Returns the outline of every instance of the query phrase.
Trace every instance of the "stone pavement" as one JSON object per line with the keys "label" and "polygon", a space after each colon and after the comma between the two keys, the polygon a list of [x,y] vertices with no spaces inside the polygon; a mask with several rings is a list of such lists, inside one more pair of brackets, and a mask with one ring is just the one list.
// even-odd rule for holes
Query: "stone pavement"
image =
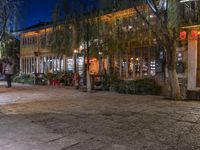
{"label": "stone pavement", "polygon": [[170,101],[158,96],[148,96],[126,95],[109,92],[104,92],[86,93],[77,91],[71,88],[61,87],[51,87],[23,85],[15,84],[12,89],[5,89],[2,81],[0,84],[0,150],[144,150],[200,150],[200,102],[196,101]]}

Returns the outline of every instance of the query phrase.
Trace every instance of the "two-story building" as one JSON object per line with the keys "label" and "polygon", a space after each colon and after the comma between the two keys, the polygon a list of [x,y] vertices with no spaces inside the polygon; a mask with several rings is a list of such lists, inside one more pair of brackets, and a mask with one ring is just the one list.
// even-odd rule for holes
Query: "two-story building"
{"label": "two-story building", "polygon": [[[127,9],[121,10],[106,14],[100,17],[105,24],[104,26],[107,27],[104,32],[109,33],[111,29],[110,28],[114,20],[120,20],[121,24],[119,31],[121,39],[120,47],[121,51],[118,55],[114,56],[113,65],[120,78],[125,79],[133,79],[149,77],[153,77],[160,74],[163,74],[162,62],[163,56],[163,51],[157,44],[148,27],[136,14],[135,10],[132,7]],[[49,46],[49,36],[51,35],[53,28],[53,24],[49,23],[40,23],[20,31],[20,72],[25,74],[38,73],[52,73],[74,71],[78,71],[82,75],[84,71],[84,66],[85,62],[84,55],[79,54],[83,49],[81,47],[74,51],[73,55],[59,54],[59,55],[53,52]],[[197,5],[193,3],[184,3],[183,8],[184,19],[185,23],[182,23],[182,26],[180,34],[180,41],[177,50],[177,70],[179,78],[184,79],[186,82],[187,89],[192,91],[200,89],[200,58],[200,29],[198,12],[196,16],[196,9]],[[103,52],[99,52],[99,57],[90,57],[90,70],[91,74],[97,74],[101,71],[108,69],[110,64],[109,58]],[[156,22],[153,14],[149,13],[149,18],[152,24]],[[194,25],[187,25],[192,19]]]}

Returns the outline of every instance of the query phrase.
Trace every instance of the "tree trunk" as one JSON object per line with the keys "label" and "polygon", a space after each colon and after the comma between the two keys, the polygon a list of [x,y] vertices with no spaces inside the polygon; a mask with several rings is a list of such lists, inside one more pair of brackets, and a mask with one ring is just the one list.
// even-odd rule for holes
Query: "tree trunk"
{"label": "tree trunk", "polygon": [[169,78],[171,91],[171,98],[173,99],[178,100],[182,99],[180,89],[179,83],[176,71],[176,69],[170,69],[168,70],[169,74]]}
{"label": "tree trunk", "polygon": [[177,74],[176,69],[176,43],[174,40],[173,44],[170,44],[173,46],[169,46],[168,51],[167,58],[168,56],[168,69],[169,81],[171,92],[171,98],[175,100],[181,100],[182,98],[180,90],[180,87]]}
{"label": "tree trunk", "polygon": [[89,70],[87,68],[87,92],[91,92],[92,90],[91,80]]}
{"label": "tree trunk", "polygon": [[[91,92],[92,88],[90,74],[90,51],[89,44],[89,40],[87,40],[87,69],[86,73],[87,71],[86,77],[87,75],[87,91],[90,92]],[[88,34],[87,36],[89,36]]]}

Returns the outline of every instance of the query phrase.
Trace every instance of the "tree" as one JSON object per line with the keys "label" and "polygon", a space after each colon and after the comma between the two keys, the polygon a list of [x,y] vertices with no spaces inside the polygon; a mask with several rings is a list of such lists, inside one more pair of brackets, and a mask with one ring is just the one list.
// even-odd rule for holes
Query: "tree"
{"label": "tree", "polygon": [[[165,56],[167,57],[164,57],[167,67],[169,77],[169,83],[171,91],[171,98],[176,99],[182,99],[180,89],[179,83],[176,71],[176,57],[177,39],[179,34],[180,24],[180,5],[179,1],[175,0],[160,0],[160,4],[159,1],[155,0],[145,0],[147,1],[141,0],[135,1],[129,0],[130,3],[133,7],[136,12],[143,20],[148,26],[152,33],[156,39],[157,44],[162,46],[165,50]],[[151,18],[147,16],[149,16],[148,10],[151,10],[152,16],[156,18],[156,23],[152,24],[151,22]]]}
{"label": "tree", "polygon": [[12,22],[13,24],[16,18],[16,16],[19,6],[20,3],[19,0],[0,0],[0,40],[1,42],[4,37],[5,37],[7,30],[8,32],[8,27],[12,26],[11,25]]}
{"label": "tree", "polygon": [[90,70],[89,66],[90,62],[90,55],[95,51],[97,40],[96,41],[98,34],[96,34],[96,33],[98,26],[98,11],[96,11],[96,1],[94,0],[83,1],[79,0],[70,1],[66,0],[63,0],[61,4],[57,6],[55,10],[53,15],[54,25],[51,43],[52,50],[54,50],[59,53],[62,52],[66,53],[65,49],[66,50],[68,50],[68,54],[72,54],[73,53],[75,49],[79,49],[80,45],[83,46],[84,50],[84,54],[86,59],[87,65],[85,68],[86,75],[87,79],[87,90],[91,92],[91,83],[89,71]]}

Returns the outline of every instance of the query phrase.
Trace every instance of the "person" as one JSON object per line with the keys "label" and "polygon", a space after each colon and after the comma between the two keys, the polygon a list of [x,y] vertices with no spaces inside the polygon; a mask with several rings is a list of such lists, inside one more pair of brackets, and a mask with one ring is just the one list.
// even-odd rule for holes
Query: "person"
{"label": "person", "polygon": [[0,60],[0,75],[4,74],[3,73],[3,67],[2,60]]}
{"label": "person", "polygon": [[4,72],[6,78],[7,84],[6,88],[8,88],[12,87],[11,80],[11,78],[14,73],[14,65],[16,65],[7,58],[6,60],[5,58],[4,64],[4,68],[3,72]]}
{"label": "person", "polygon": [[74,84],[74,86],[77,88],[75,89],[79,89],[80,77],[78,73],[76,71],[73,76]]}

